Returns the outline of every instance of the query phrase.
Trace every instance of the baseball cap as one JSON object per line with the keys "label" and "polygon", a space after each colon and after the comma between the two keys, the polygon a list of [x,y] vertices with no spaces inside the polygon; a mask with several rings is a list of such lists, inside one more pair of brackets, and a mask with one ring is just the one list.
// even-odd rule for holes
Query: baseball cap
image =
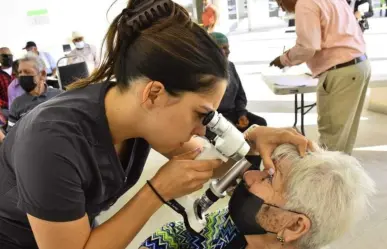
{"label": "baseball cap", "polygon": [[78,31],[74,31],[73,33],[72,31],[72,40],[79,38],[83,38],[84,37],[82,33]]}
{"label": "baseball cap", "polygon": [[31,41],[29,41],[25,44],[27,45],[22,49],[26,49],[32,47],[37,47],[35,42]]}

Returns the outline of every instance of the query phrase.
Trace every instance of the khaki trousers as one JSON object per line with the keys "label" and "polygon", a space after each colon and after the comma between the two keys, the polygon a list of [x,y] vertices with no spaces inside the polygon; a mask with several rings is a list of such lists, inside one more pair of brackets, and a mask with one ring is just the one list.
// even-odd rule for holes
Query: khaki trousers
{"label": "khaki trousers", "polygon": [[370,80],[371,72],[371,67],[369,61],[367,60],[357,64],[334,70],[328,71],[320,75],[317,90],[318,129],[320,134],[320,144],[324,146],[329,150],[336,151],[341,151],[351,155],[355,143],[361,114],[365,99],[368,85]]}

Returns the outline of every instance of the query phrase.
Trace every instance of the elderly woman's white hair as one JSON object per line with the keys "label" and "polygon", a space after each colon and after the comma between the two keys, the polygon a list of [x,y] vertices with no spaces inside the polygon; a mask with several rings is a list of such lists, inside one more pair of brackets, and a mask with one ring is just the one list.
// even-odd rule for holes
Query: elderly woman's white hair
{"label": "elderly woman's white hair", "polygon": [[35,54],[31,52],[27,52],[27,54],[23,57],[20,60],[19,58],[19,63],[22,62],[27,62],[25,61],[33,62],[34,65],[36,69],[39,73],[45,70],[45,64],[43,60],[38,56]]}
{"label": "elderly woman's white hair", "polygon": [[374,182],[365,171],[358,161],[353,157],[340,152],[333,152],[324,150],[318,146],[314,145],[316,151],[308,153],[305,157],[301,158],[295,146],[287,144],[278,147],[274,152],[273,159],[280,164],[286,160],[292,165],[289,174],[286,178],[284,193],[287,201],[285,208],[291,210],[301,212],[308,216],[312,224],[309,232],[298,241],[298,245],[300,249],[312,249],[319,248],[328,244],[340,237],[357,221],[365,217],[367,208],[369,207],[369,199],[371,195],[375,193],[375,186]]}

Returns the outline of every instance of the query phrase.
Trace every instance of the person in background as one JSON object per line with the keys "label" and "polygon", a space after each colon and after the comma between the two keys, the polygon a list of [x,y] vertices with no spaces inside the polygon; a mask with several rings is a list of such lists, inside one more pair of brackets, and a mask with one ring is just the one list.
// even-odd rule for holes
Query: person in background
{"label": "person in background", "polygon": [[[251,125],[256,124],[262,126],[267,126],[267,123],[265,119],[247,111],[246,107],[247,103],[247,99],[242,83],[238,74],[235,67],[234,63],[228,60],[229,72],[229,83],[227,87],[226,91],[219,106],[218,111],[220,113],[234,124],[242,132],[248,129]],[[218,32],[214,32],[209,34],[215,41],[222,50],[224,54],[228,59],[230,52],[229,44],[227,36]]]}
{"label": "person in background", "polygon": [[[374,15],[372,3],[372,0],[356,0],[354,8],[355,15],[357,19],[361,29],[363,32],[369,28],[368,18],[372,17]],[[368,5],[368,8],[364,10],[362,10],[362,5]]]}
{"label": "person in background", "polygon": [[4,131],[0,128],[0,146],[2,144],[5,137],[5,135]]}
{"label": "person in background", "polygon": [[204,10],[202,14],[202,18],[203,26],[209,33],[213,32],[215,26],[218,18],[218,15],[216,7],[207,0],[204,0],[203,2]]}
{"label": "person in background", "polygon": [[283,144],[276,148],[272,157],[276,165],[276,173],[255,170],[246,172],[229,200],[228,208],[209,213],[205,217],[206,225],[199,235],[191,234],[181,221],[168,223],[154,233],[141,245],[139,249],[268,249],[315,249],[322,248],[341,237],[365,217],[370,209],[369,204],[369,199],[375,192],[375,183],[355,158],[339,152],[326,151],[317,146],[304,157],[300,157],[295,146],[288,144]]}
{"label": "person in background", "polygon": [[28,53],[25,57],[19,60],[19,66],[18,70],[19,76],[19,83],[21,87],[25,92],[24,94],[16,98],[13,102],[10,108],[9,113],[7,131],[8,133],[12,128],[21,118],[38,105],[54,97],[62,92],[61,90],[55,88],[47,87],[46,82],[47,75],[45,71],[45,66],[43,61],[38,56],[33,53]]}
{"label": "person in background", "polygon": [[[374,14],[372,3],[372,0],[356,0],[354,7],[355,15],[358,20],[362,18],[369,18],[373,16]],[[360,10],[361,5],[365,4],[368,3],[368,10],[363,12],[364,11]]]}
{"label": "person in background", "polygon": [[28,41],[23,49],[27,50],[27,52],[31,52],[35,54],[41,58],[45,65],[45,70],[47,74],[47,76],[56,76],[56,72],[57,70],[56,66],[56,62],[52,56],[47,52],[38,51],[38,49],[36,43],[32,41]]}
{"label": "person in background", "polygon": [[1,145],[5,137],[4,131],[1,129],[0,130],[0,145]]}
{"label": "person in background", "polygon": [[[242,83],[238,74],[235,67],[234,63],[228,60],[229,78],[228,86],[217,111],[220,113],[236,126],[241,132],[245,132],[250,126],[256,124],[262,126],[267,126],[267,123],[265,119],[250,112],[248,112],[246,108],[247,104],[247,99]],[[230,53],[229,42],[227,36],[218,32],[214,32],[209,34],[222,50],[227,59],[228,59]],[[261,157],[251,157],[250,162],[254,165],[254,169],[259,169],[261,162]]]}
{"label": "person in background", "polygon": [[282,55],[273,60],[269,65],[281,68],[293,66],[306,62],[314,77],[318,77],[317,96],[318,128],[320,135],[320,143],[324,145],[330,150],[339,150],[351,154],[355,143],[362,110],[371,74],[371,66],[366,55],[366,47],[362,32],[352,10],[346,1],[293,0],[276,0],[282,9],[290,13],[295,12],[296,18],[296,27],[297,38],[296,45]]}
{"label": "person in background", "polygon": [[79,32],[73,32],[72,35],[72,41],[74,44],[76,48],[70,52],[67,56],[68,58],[68,63],[71,64],[77,63],[85,61],[88,65],[89,73],[91,73],[94,69],[98,67],[99,63],[99,59],[95,46],[92,45],[84,42],[84,36]]}
{"label": "person in background", "polygon": [[[12,75],[13,56],[9,48],[5,47],[1,47],[3,48],[0,48],[0,61],[1,65],[0,70],[0,108],[4,110],[4,113],[8,107],[8,97],[7,95],[8,87],[11,82],[14,78],[14,75]],[[7,114],[5,113],[4,114],[7,116]]]}
{"label": "person in background", "polygon": [[17,60],[15,61],[14,62],[12,68],[13,69],[13,73],[15,76],[15,77],[8,87],[8,105],[11,106],[13,101],[18,97],[24,94],[25,92],[21,86],[20,87],[18,76],[18,71],[19,61]]}
{"label": "person in background", "polygon": [[1,145],[4,139],[5,135],[5,133],[4,128],[5,128],[7,124],[7,120],[3,113],[1,109],[0,110],[0,145]]}
{"label": "person in background", "polygon": [[372,0],[346,0],[349,5],[354,11],[355,16],[357,20],[362,31],[363,32],[369,28],[368,20],[366,20],[374,15],[372,4]]}
{"label": "person in background", "polygon": [[[218,160],[193,160],[202,150],[197,145],[196,136],[205,136],[204,120],[217,109],[226,89],[228,76],[227,63],[222,52],[204,29],[193,23],[186,9],[171,0],[130,0],[127,5],[114,19],[108,28],[104,45],[107,49],[102,63],[91,76],[71,84],[67,91],[48,101],[39,105],[21,119],[8,134],[0,149],[0,248],[61,249],[107,248],[114,249],[126,248],[153,214],[167,201],[198,191],[211,177],[218,178],[217,170],[226,171],[231,165],[223,164]],[[271,156],[275,148],[281,143],[294,143],[299,149],[300,157],[305,155],[310,141],[298,133],[285,129],[258,126],[252,129],[244,136],[251,145],[251,153],[258,152],[269,169],[274,167]],[[151,148],[170,159],[114,216],[96,227],[94,220],[100,213],[108,210],[118,199],[139,181]]]}
{"label": "person in background", "polygon": [[384,16],[383,15],[383,6],[385,9],[385,13],[384,17],[387,17],[387,1],[385,0],[381,0],[380,3],[380,9],[381,7],[380,12],[380,17]]}

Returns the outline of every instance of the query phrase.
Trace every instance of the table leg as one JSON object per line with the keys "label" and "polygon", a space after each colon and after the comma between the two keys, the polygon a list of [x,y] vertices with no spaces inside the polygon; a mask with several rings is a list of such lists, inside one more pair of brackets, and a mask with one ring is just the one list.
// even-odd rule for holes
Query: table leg
{"label": "table leg", "polygon": [[298,96],[299,95],[295,94],[295,103],[294,101],[295,105],[294,107],[295,117],[295,121],[293,127],[295,128],[297,127],[298,117],[298,108],[299,110],[298,105]]}
{"label": "table leg", "polygon": [[304,122],[304,115],[307,113],[304,113],[304,94],[301,94],[301,132],[305,137]]}

